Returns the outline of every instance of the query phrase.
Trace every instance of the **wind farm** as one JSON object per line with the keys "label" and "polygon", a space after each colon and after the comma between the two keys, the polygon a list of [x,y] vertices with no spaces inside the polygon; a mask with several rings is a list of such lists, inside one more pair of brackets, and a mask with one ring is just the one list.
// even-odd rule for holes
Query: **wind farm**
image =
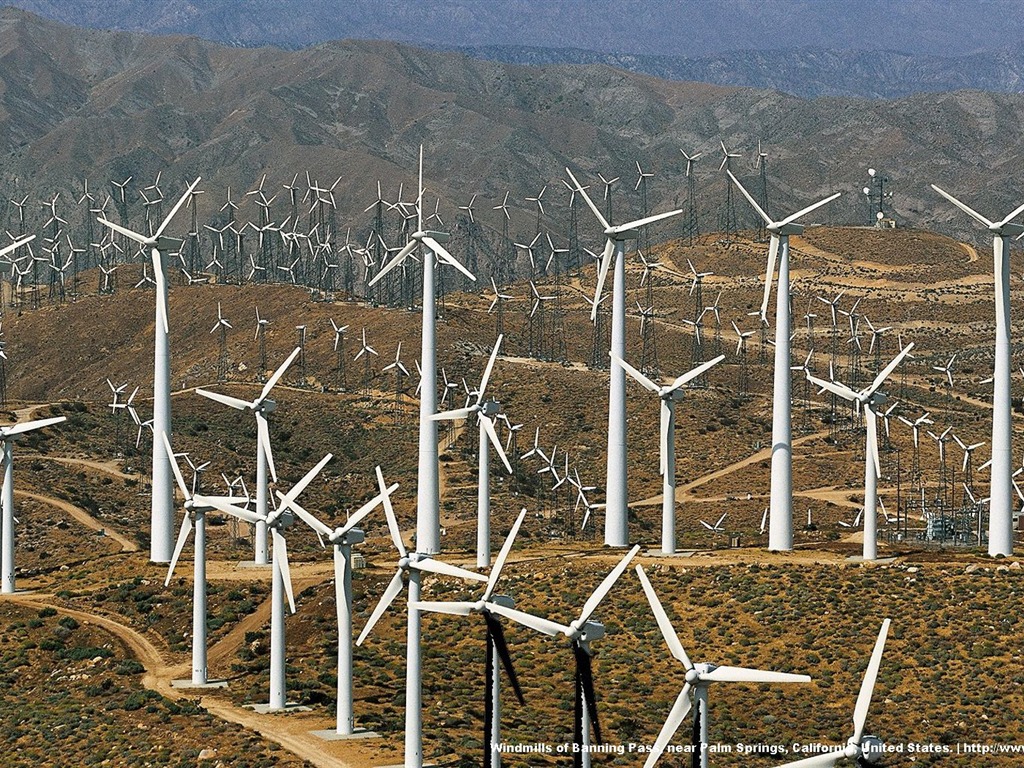
{"label": "wind farm", "polygon": [[[20,760],[44,765],[76,739],[95,762],[348,766],[503,765],[940,765],[1013,764],[1013,758],[974,750],[1024,744],[1015,604],[1021,592],[1021,348],[1016,192],[980,197],[948,170],[917,188],[895,168],[871,174],[868,217],[857,187],[870,159],[818,173],[799,168],[784,140],[713,132],[689,136],[667,153],[589,155],[568,145],[543,162],[451,191],[453,157],[442,131],[405,135],[380,180],[339,163],[267,158],[240,183],[192,159],[139,168],[97,166],[62,188],[2,190],[0,386],[4,459],[0,673],[31,716],[5,711]],[[976,211],[1014,211],[994,223]],[[995,269],[984,255],[995,235]]]}

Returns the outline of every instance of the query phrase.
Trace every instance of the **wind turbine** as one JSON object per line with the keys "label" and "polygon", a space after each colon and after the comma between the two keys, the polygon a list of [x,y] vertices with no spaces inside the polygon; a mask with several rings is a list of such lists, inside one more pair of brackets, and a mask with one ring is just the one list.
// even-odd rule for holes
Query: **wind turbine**
{"label": "wind turbine", "polygon": [[408,577],[408,612],[406,647],[407,653],[405,708],[405,743],[404,768],[422,768],[422,706],[421,643],[421,622],[420,611],[412,606],[420,602],[421,582],[422,573],[425,572],[471,580],[487,581],[487,577],[435,559],[428,553],[408,552],[403,543],[398,523],[389,503],[384,508],[392,540],[399,556],[396,571],[355,643],[360,646],[381,616],[402,590],[404,574]]}
{"label": "wind turbine", "polygon": [[961,210],[986,227],[993,235],[995,311],[996,333],[994,358],[992,435],[991,494],[988,554],[992,556],[1013,554],[1013,509],[1011,440],[1010,307],[1010,274],[1008,238],[1024,234],[1024,225],[1009,222],[1024,211],[1024,204],[1000,221],[991,221],[933,184],[933,189]]}
{"label": "wind turbine", "polygon": [[[161,436],[170,459],[173,472],[184,501],[184,515],[164,585],[169,586],[174,570],[190,534],[194,532],[193,609],[191,687],[209,687],[207,660],[207,588],[206,565],[206,513],[214,509],[207,499],[186,484],[166,435]],[[233,503],[237,500],[229,497],[221,497],[224,502]],[[212,687],[223,687],[226,682],[213,683]]]}
{"label": "wind turbine", "polygon": [[268,710],[273,711],[285,710],[287,705],[285,674],[286,670],[285,637],[285,596],[291,613],[295,614],[295,605],[288,561],[286,539],[282,531],[293,527],[295,514],[290,508],[298,496],[312,481],[333,457],[329,452],[317,465],[308,472],[283,498],[277,508],[264,517],[247,509],[213,497],[206,497],[206,501],[217,510],[254,524],[264,522],[271,532],[273,543],[273,574],[271,602],[270,685]]}
{"label": "wind turbine", "polygon": [[248,401],[198,388],[194,391],[198,394],[236,409],[252,411],[257,421],[257,468],[255,542],[254,560],[259,566],[268,564],[268,530],[266,521],[270,516],[268,505],[268,480],[267,473],[268,465],[272,479],[277,483],[277,475],[272,455],[267,415],[275,410],[276,402],[269,399],[270,392],[277,383],[300,352],[302,348],[297,347],[264,385],[259,396],[252,401]]}
{"label": "wind turbine", "polygon": [[165,273],[164,254],[177,251],[181,246],[182,240],[167,237],[163,233],[177,212],[191,196],[202,177],[197,177],[180,198],[152,235],[143,235],[108,220],[102,216],[97,218],[100,223],[145,247],[150,247],[156,287],[154,372],[154,397],[151,502],[151,537],[150,558],[152,562],[165,563],[170,561],[174,544],[173,521],[173,490],[170,461],[160,435],[171,435],[170,354],[167,304],[168,294]]}
{"label": "wind turbine", "polygon": [[729,666],[720,666],[709,663],[692,663],[681,643],[661,603],[641,565],[637,564],[635,569],[664,638],[671,653],[685,668],[685,682],[644,764],[644,768],[652,768],[658,761],[671,739],[691,708],[691,693],[697,708],[694,732],[697,752],[694,756],[693,765],[708,768],[708,752],[705,747],[709,743],[708,730],[708,689],[710,684],[720,682],[761,683],[787,683],[810,682],[811,678],[806,675],[776,672]]}
{"label": "wind turbine", "polygon": [[800,218],[839,197],[841,193],[836,193],[780,220],[772,220],[730,171],[726,170],[729,176],[765,223],[770,239],[766,271],[764,294],[760,310],[762,322],[766,322],[773,277],[778,256],[778,287],[776,299],[771,471],[769,527],[769,551],[790,551],[793,547],[792,436],[790,294],[790,257],[789,236],[803,233],[803,225],[794,223]]}
{"label": "wind turbine", "polygon": [[[591,321],[597,323],[598,305],[609,268],[614,260],[612,323],[610,353],[621,359],[625,359],[626,307],[625,282],[625,240],[637,238],[640,227],[683,213],[681,209],[657,214],[623,224],[613,226],[605,217],[570,170],[566,168],[567,173],[578,191],[604,229],[606,243],[598,273],[596,290],[591,315]],[[628,544],[625,377],[625,369],[613,367],[610,372],[609,395],[605,533],[605,545],[624,548]]]}
{"label": "wind turbine", "polygon": [[660,442],[660,458],[659,471],[663,479],[662,532],[662,553],[667,554],[675,554],[675,505],[676,474],[675,453],[675,405],[683,396],[682,386],[701,376],[712,367],[723,360],[725,356],[721,355],[678,377],[668,385],[660,386],[621,359],[613,355],[612,359],[647,390],[657,395],[661,399]]}
{"label": "wind turbine", "polygon": [[436,309],[434,256],[443,263],[453,266],[474,282],[476,277],[455,259],[441,244],[451,239],[448,233],[423,230],[422,200],[423,196],[423,149],[421,144],[419,155],[418,195],[416,200],[417,230],[411,234],[409,242],[368,282],[367,287],[371,288],[415,251],[425,248],[433,255],[422,259],[422,330],[420,359],[423,385],[420,398],[420,421],[419,425],[417,491],[417,551],[426,554],[440,552],[440,513],[437,423],[431,418],[437,410],[436,361]]}
{"label": "wind turbine", "polygon": [[[350,516],[344,525],[332,529],[293,501],[290,506],[297,516],[313,529],[322,540],[326,538],[334,547],[335,600],[338,626],[337,711],[336,734],[341,735],[351,735],[355,733],[353,708],[352,590],[352,546],[365,540],[365,533],[357,525],[374,509],[382,503],[387,511],[391,509],[390,495],[399,487],[397,483],[386,487],[381,469],[378,465],[375,469],[380,493]],[[288,498],[278,492],[282,503]]]}
{"label": "wind turbine", "polygon": [[527,509],[523,508],[505,540],[489,576],[483,595],[477,602],[420,602],[410,606],[421,611],[428,611],[452,615],[467,616],[477,612],[485,621],[487,647],[485,669],[485,684],[488,690],[485,706],[484,733],[484,768],[492,768],[501,764],[500,742],[500,667],[495,661],[496,656],[503,666],[520,704],[525,703],[505,638],[503,627],[499,619],[500,614],[492,609],[499,604],[505,609],[514,610],[512,597],[493,594],[500,573],[526,514]]}
{"label": "wind turbine", "polygon": [[865,459],[864,528],[863,559],[868,561],[877,559],[877,481],[880,475],[880,464],[878,452],[877,427],[878,410],[886,401],[886,396],[878,391],[884,381],[915,345],[911,342],[878,374],[870,385],[857,392],[838,382],[822,380],[807,373],[807,380],[863,408],[866,431]]}
{"label": "wind turbine", "polygon": [[12,595],[15,591],[15,570],[14,557],[15,553],[14,516],[13,453],[13,444],[21,434],[66,421],[66,416],[55,417],[0,427],[0,442],[2,442],[4,479],[0,499],[2,506],[2,533],[0,533],[0,546],[2,553],[0,560],[0,593]]}
{"label": "wind turbine", "polygon": [[466,419],[475,412],[479,429],[478,480],[478,524],[477,547],[477,567],[482,568],[490,566],[490,460],[488,448],[488,440],[493,446],[510,475],[513,471],[493,424],[500,411],[500,403],[492,398],[484,401],[484,396],[503,337],[499,334],[485,369],[479,386],[476,390],[476,402],[466,407],[438,413],[430,417],[436,421]]}
{"label": "wind turbine", "polygon": [[589,597],[578,616],[568,626],[498,605],[492,606],[492,610],[523,625],[550,636],[563,635],[569,639],[575,662],[574,709],[574,765],[590,768],[590,733],[592,728],[598,743],[602,743],[598,718],[593,676],[591,643],[606,636],[604,625],[590,619],[594,612],[625,570],[641,546],[636,545],[629,550]]}
{"label": "wind turbine", "polygon": [[866,735],[864,731],[871,698],[879,670],[890,625],[890,619],[886,618],[883,622],[865,673],[853,713],[853,733],[844,747],[785,764],[779,768],[832,768],[840,760],[847,758],[859,765],[876,765],[884,754],[882,741],[876,736]]}

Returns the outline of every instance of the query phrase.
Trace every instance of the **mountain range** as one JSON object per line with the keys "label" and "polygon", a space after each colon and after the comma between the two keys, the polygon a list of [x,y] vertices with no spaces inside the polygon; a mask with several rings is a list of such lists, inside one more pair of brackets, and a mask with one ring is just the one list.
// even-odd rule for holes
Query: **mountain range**
{"label": "mountain range", "polygon": [[264,0],[11,0],[12,4],[66,24],[156,34],[184,34],[239,47],[270,45],[295,49],[341,39],[389,40],[434,49],[456,50],[487,59],[530,65],[601,63],[662,78],[781,90],[802,97],[833,96],[896,98],[919,92],[937,92],[965,88],[1002,92],[1022,91],[1024,60],[1019,43],[1024,27],[1016,3],[997,0],[970,4],[953,0],[906,0],[902,2],[819,0],[543,0],[513,0],[496,4],[487,0],[439,0],[430,3],[405,0],[304,0],[298,13],[295,4]]}
{"label": "mountain range", "polygon": [[381,41],[340,41],[292,51],[270,47],[242,49],[179,36],[160,37],[68,27],[10,7],[0,12],[0,149],[5,156],[0,177],[3,199],[26,194],[42,201],[61,189],[78,196],[85,178],[96,184],[131,175],[150,180],[162,171],[167,184],[203,175],[205,189],[247,189],[264,173],[277,186],[306,171],[328,185],[339,176],[334,195],[342,212],[361,212],[375,197],[377,179],[391,196],[401,183],[412,184],[419,145],[425,145],[427,184],[450,211],[479,193],[478,212],[493,206],[509,191],[510,205],[520,208],[516,227],[532,221],[536,207],[524,199],[565,178],[564,167],[571,166],[593,183],[599,172],[621,177],[618,205],[640,208],[634,189],[637,162],[655,175],[648,184],[649,207],[677,205],[686,191],[685,164],[679,150],[705,152],[696,169],[696,187],[707,231],[726,194],[719,142],[741,154],[732,168],[753,185],[758,141],[765,146],[770,209],[784,211],[838,189],[846,193],[829,214],[836,223],[865,223],[871,215],[862,191],[872,166],[889,180],[893,216],[903,224],[971,232],[961,216],[927,187],[936,182],[995,216],[1013,209],[1024,195],[1016,170],[1024,157],[1024,96],[965,91],[884,100],[800,98],[777,91],[665,80],[597,64],[527,67]]}

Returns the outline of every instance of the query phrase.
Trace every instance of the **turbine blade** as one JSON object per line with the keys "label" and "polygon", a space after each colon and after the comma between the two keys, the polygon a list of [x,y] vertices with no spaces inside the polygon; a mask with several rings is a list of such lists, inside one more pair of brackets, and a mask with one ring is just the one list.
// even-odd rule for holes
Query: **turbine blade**
{"label": "turbine blade", "polygon": [[691,670],[693,666],[674,629],[642,566],[638,564],[635,568],[663,636],[673,656],[683,664],[686,669]]}
{"label": "turbine blade", "polygon": [[986,218],[934,184],[931,184],[932,189],[934,190],[964,212],[979,222],[990,228],[995,224]]}
{"label": "turbine blade", "polygon": [[329,453],[322,458],[318,464],[308,471],[292,488],[286,495],[281,496],[282,504],[279,508],[281,510],[290,506],[293,502],[312,481],[329,461],[333,458],[333,454]]}
{"label": "turbine blade", "polygon": [[610,591],[618,579],[628,566],[630,562],[640,549],[640,545],[635,545],[630,551],[626,553],[620,561],[605,578],[584,605],[578,620],[578,625],[582,626]]}
{"label": "turbine blade", "polygon": [[488,609],[492,612],[501,615],[529,628],[549,636],[567,635],[572,632],[570,627],[512,608],[495,603],[488,603]]}
{"label": "turbine blade", "polygon": [[178,211],[192,193],[201,180],[201,177],[197,177],[178,200],[158,228],[153,236],[154,240],[160,237],[160,236]]}
{"label": "turbine blade", "polygon": [[414,568],[436,574],[456,577],[468,580],[486,581],[487,577],[483,574],[473,572],[451,564],[429,557],[424,557],[411,564]]}
{"label": "turbine blade", "polygon": [[568,167],[566,167],[566,171],[576,188],[605,230],[609,229],[611,225],[605,218]]}
{"label": "turbine blade", "polygon": [[880,466],[880,461],[878,451],[877,426],[877,416],[874,411],[870,406],[866,405],[864,409],[865,413],[866,435],[866,449],[871,459],[875,474],[876,479],[881,477]]}
{"label": "turbine blade", "polygon": [[834,393],[847,400],[854,401],[858,399],[858,394],[841,383],[828,381],[807,374],[806,377],[812,383],[824,389]]}
{"label": "turbine blade", "polygon": [[437,413],[430,416],[430,419],[436,421],[466,419],[478,410],[476,407],[466,407]]}
{"label": "turbine blade", "polygon": [[5,436],[12,436],[39,429],[55,424],[63,422],[67,420],[67,416],[59,416],[19,423],[3,428]]}
{"label": "turbine blade", "polygon": [[653,768],[683,721],[691,710],[690,691],[690,684],[686,683],[678,695],[660,732],[644,764],[644,768]]}
{"label": "turbine blade", "polygon": [[156,238],[147,237],[121,226],[102,217],[98,217],[98,221],[102,224],[132,240],[143,245],[152,245]]}
{"label": "turbine blade", "polygon": [[372,279],[367,284],[367,288],[372,287],[397,266],[410,254],[414,251],[418,243],[414,240],[408,243],[397,255],[384,265]]}
{"label": "turbine blade", "polygon": [[743,195],[767,225],[773,225],[773,221],[748,192],[730,170],[725,171],[729,177],[734,183]]}
{"label": "turbine blade", "polygon": [[656,384],[613,352],[611,355],[612,360],[621,367],[628,374],[645,388],[654,393],[660,393],[660,388]]}
{"label": "turbine blade", "polygon": [[210,497],[197,495],[192,498],[194,504],[213,508],[223,513],[228,514],[253,524],[261,522],[265,522],[264,518],[242,507],[236,506],[225,500],[214,497]]}
{"label": "turbine blade", "polygon": [[422,240],[442,261],[449,264],[465,275],[466,277],[475,282],[477,278],[470,271],[457,260],[436,240],[429,236],[424,236]]}
{"label": "turbine blade", "polygon": [[726,358],[724,354],[704,363],[690,371],[678,377],[666,390],[670,392],[691,381],[702,375],[711,368]]}
{"label": "turbine blade", "polygon": [[25,237],[18,239],[11,244],[0,249],[0,258],[1,258],[14,251],[21,246],[35,239],[36,235],[32,234]]}
{"label": "turbine blade", "polygon": [[525,704],[525,700],[515,671],[505,638],[503,628],[500,622],[495,616],[485,612],[484,617],[490,638],[494,645],[515,694],[520,704]]}
{"label": "turbine blade", "polygon": [[811,678],[807,675],[776,672],[729,666],[720,666],[708,673],[700,676],[702,681],[724,682],[783,683],[797,683],[810,682]]}
{"label": "turbine blade", "polygon": [[846,753],[845,748],[843,748],[805,758],[785,764],[778,768],[832,768],[840,760],[846,757]]}
{"label": "turbine blade", "polygon": [[[295,502],[287,502],[288,507],[304,522],[311,528],[320,535],[329,537],[335,532]],[[279,490],[277,494],[281,507],[286,503],[286,497]]]}
{"label": "turbine blade", "polygon": [[599,268],[595,293],[591,314],[592,323],[596,321],[602,291],[611,263],[615,250],[615,245],[613,240],[607,239]]}
{"label": "turbine blade", "polygon": [[484,429],[487,436],[510,475],[514,472],[502,446],[492,421],[489,417],[483,416],[480,421],[480,428]]}
{"label": "turbine blade", "polygon": [[352,529],[378,505],[383,503],[385,495],[389,499],[391,494],[400,486],[397,482],[381,490],[379,494],[359,508],[356,512],[349,516],[348,520],[342,529],[347,531]]}
{"label": "turbine blade", "polygon": [[779,226],[784,226],[821,207],[841,196],[841,192],[837,192],[828,197],[802,209],[796,213],[792,214],[781,221]]}
{"label": "turbine blade", "polygon": [[402,589],[403,585],[402,578],[402,571],[398,570],[390,581],[371,615],[358,638],[356,644],[361,645],[368,634],[384,612],[391,604]]}
{"label": "turbine blade", "polygon": [[888,376],[899,364],[914,347],[914,343],[910,342],[876,377],[871,386],[865,392],[869,395],[874,393]]}
{"label": "turbine blade", "polygon": [[376,468],[376,473],[378,481],[378,486],[381,492],[385,514],[391,536],[394,544],[401,557],[407,557],[407,551],[402,540],[399,525],[388,493],[385,493],[385,484],[379,464]]}
{"label": "turbine blade", "polygon": [[278,368],[267,381],[263,388],[259,397],[256,402],[259,403],[266,399],[272,389],[277,383],[297,356],[302,352],[301,347],[296,347],[286,360]]}
{"label": "turbine blade", "polygon": [[168,572],[165,581],[165,587],[168,586],[173,574],[175,567],[191,531],[193,526],[190,514],[186,511],[182,522],[174,551],[169,566]]}
{"label": "turbine blade", "polygon": [[176,481],[183,495],[184,499],[189,500],[191,497],[190,490],[185,482],[173,453],[170,442],[165,432],[160,434],[164,444],[167,457],[171,466]]}
{"label": "turbine blade", "polygon": [[[335,596],[336,604],[336,610],[339,628],[343,620],[343,611],[351,614],[351,606],[346,603],[346,597],[344,587],[344,583],[345,575],[348,564],[342,547],[334,546],[334,554]],[[350,642],[352,638],[348,637],[346,641]],[[344,641],[343,638],[338,641]]]}
{"label": "turbine blade", "polygon": [[257,411],[256,414],[258,439],[263,446],[267,462],[273,481],[276,483],[277,479],[276,469],[273,458],[269,434],[269,426],[267,420],[261,412]]}
{"label": "turbine blade", "polygon": [[477,608],[477,603],[463,601],[459,602],[414,601],[409,601],[409,607],[419,611],[426,611],[451,615],[467,616],[472,614]]}
{"label": "turbine blade", "polygon": [[499,334],[483,374],[480,385],[478,398],[482,399],[499,351],[503,336],[503,334]]}
{"label": "turbine blade", "polygon": [[274,549],[273,556],[274,566],[279,569],[285,591],[288,601],[291,613],[294,614],[296,610],[288,560],[285,537],[275,528],[271,528]]}
{"label": "turbine blade", "polygon": [[196,388],[195,393],[239,410],[244,410],[251,407],[251,403],[248,401],[222,394],[206,390],[201,388]]}
{"label": "turbine blade", "polygon": [[771,232],[769,249],[766,269],[765,286],[761,309],[761,318],[766,320],[772,285],[774,279],[775,265],[780,245],[780,237],[777,233]]}
{"label": "turbine blade", "polygon": [[677,209],[670,211],[656,214],[640,219],[636,220],[611,228],[612,231],[617,234],[628,230],[637,229],[652,223],[684,213],[682,209]]}
{"label": "turbine blade", "polygon": [[156,285],[156,309],[159,322],[162,326],[165,334],[169,332],[168,321],[168,310],[166,302],[166,282],[159,250],[154,247],[151,254],[154,272],[154,278]]}
{"label": "turbine blade", "polygon": [[482,599],[485,601],[489,600],[505,562],[517,535],[520,527],[526,515],[526,508],[524,507],[519,514],[504,542],[500,551],[492,567]]}
{"label": "turbine blade", "polygon": [[668,470],[667,463],[668,446],[670,437],[669,432],[669,427],[671,423],[671,413],[669,401],[662,400],[660,407],[659,442],[659,475],[664,476]]}
{"label": "turbine blade", "polygon": [[854,711],[854,730],[852,741],[859,744],[862,736],[873,690],[879,670],[890,624],[890,619],[886,618],[883,622],[858,696]]}

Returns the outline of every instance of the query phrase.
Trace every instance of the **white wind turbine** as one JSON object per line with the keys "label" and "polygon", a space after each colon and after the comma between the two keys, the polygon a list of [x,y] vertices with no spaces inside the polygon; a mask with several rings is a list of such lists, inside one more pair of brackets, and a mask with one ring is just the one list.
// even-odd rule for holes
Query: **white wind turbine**
{"label": "white wind turbine", "polygon": [[435,559],[428,553],[408,552],[403,542],[398,522],[389,503],[384,508],[392,540],[399,556],[396,571],[355,643],[360,646],[381,616],[403,589],[403,575],[408,577],[409,588],[407,593],[408,609],[406,647],[407,655],[405,710],[404,768],[423,768],[422,742],[421,620],[420,611],[412,606],[420,602],[422,572],[426,572],[470,580],[486,581],[487,577]]}
{"label": "white wind turbine", "polygon": [[[214,509],[207,498],[197,493],[186,484],[166,435],[161,436],[169,457],[175,478],[183,497],[184,515],[164,585],[169,586],[174,570],[190,534],[194,531],[193,607],[192,640],[192,658],[191,687],[206,687],[211,685],[208,679],[207,654],[207,588],[206,565],[206,513]],[[232,503],[245,500],[229,497],[220,497],[223,502]],[[217,688],[227,683],[214,683]]]}
{"label": "white wind turbine", "polygon": [[150,247],[156,288],[154,374],[154,398],[151,503],[151,527],[150,558],[152,562],[165,563],[170,561],[174,545],[173,518],[173,487],[170,462],[160,435],[171,435],[170,354],[167,304],[168,292],[165,274],[164,254],[179,251],[182,240],[167,237],[163,233],[177,212],[191,196],[201,179],[197,177],[180,198],[152,235],[142,235],[112,222],[101,216],[97,219],[102,224],[145,247]]}
{"label": "white wind turbine", "polygon": [[213,497],[204,497],[211,507],[253,524],[264,522],[271,533],[273,542],[271,612],[269,711],[286,710],[287,698],[285,674],[286,670],[285,627],[285,596],[292,615],[296,611],[287,553],[286,537],[281,532],[293,527],[295,514],[290,508],[300,494],[334,456],[329,453],[298,482],[281,501],[280,505],[267,516],[262,516],[247,509]]}
{"label": "white wind turbine", "polygon": [[[491,609],[499,603],[504,609],[513,610],[513,598],[493,593],[503,566],[526,514],[526,509],[522,508],[496,559],[481,598],[474,602],[420,602],[410,606],[416,610],[436,612],[451,615],[468,616],[474,613],[480,614],[485,621],[487,650],[486,661],[488,695],[486,699],[484,725],[484,768],[494,768],[501,765],[500,738],[500,668],[503,666],[520,703],[525,703],[512,662],[511,656],[497,612]],[[495,660],[495,656],[500,660],[501,666]]]}
{"label": "white wind turbine", "polygon": [[477,567],[483,568],[490,565],[490,460],[487,441],[490,441],[510,475],[513,471],[496,431],[494,423],[500,411],[500,403],[492,398],[485,400],[484,396],[503,337],[499,334],[485,369],[479,387],[475,390],[476,401],[469,406],[439,413],[432,416],[435,421],[467,419],[475,412],[479,429],[478,468],[478,523],[477,546]]}
{"label": "white wind turbine", "polygon": [[867,765],[876,765],[883,756],[883,744],[877,736],[867,735],[864,731],[872,694],[879,670],[890,625],[890,619],[886,618],[883,622],[864,676],[853,713],[853,733],[844,747],[785,764],[779,768],[832,768],[839,761],[845,758],[855,762],[858,766]]}
{"label": "white wind turbine", "polygon": [[678,377],[668,385],[660,386],[620,358],[613,355],[612,359],[647,390],[657,395],[661,399],[660,418],[660,458],[659,471],[663,479],[662,532],[662,553],[667,554],[674,554],[676,550],[675,524],[676,488],[675,437],[675,405],[683,396],[682,386],[699,377],[712,367],[723,360],[725,356],[721,355]]}
{"label": "white wind turbine", "polygon": [[641,565],[636,565],[635,569],[664,638],[673,657],[685,667],[685,682],[644,764],[644,768],[652,768],[657,762],[680,725],[691,709],[691,696],[697,707],[694,733],[699,739],[695,746],[693,765],[708,768],[708,689],[710,684],[722,682],[757,683],[789,683],[810,682],[811,678],[806,675],[785,673],[703,663],[692,663],[681,643],[661,603]]}
{"label": "white wind turbine", "polygon": [[[620,367],[613,367],[610,372],[609,393],[605,534],[605,545],[624,548],[628,543],[628,510],[626,441],[625,371]],[[612,294],[612,319],[610,353],[621,359],[625,359],[626,309],[625,280],[625,240],[638,238],[640,227],[683,213],[682,209],[657,214],[615,226],[609,223],[570,170],[566,168],[567,173],[578,191],[604,229],[606,242],[599,269],[591,317],[592,322],[597,322],[598,306],[607,274],[614,259],[615,265]]]}
{"label": "white wind turbine", "polygon": [[992,556],[1013,554],[1013,510],[1011,438],[1012,434],[1011,418],[1010,325],[1010,287],[1009,238],[1024,234],[1024,225],[1009,222],[1024,211],[1024,204],[1000,221],[991,221],[935,185],[931,185],[933,189],[976,221],[984,225],[993,235],[995,310],[996,335],[994,355],[992,437],[991,494],[988,554]]}
{"label": "white wind turbine", "polygon": [[779,274],[776,302],[771,471],[769,529],[769,550],[787,551],[793,548],[792,439],[790,289],[789,236],[803,233],[803,225],[794,223],[800,218],[839,197],[841,193],[836,193],[780,220],[772,220],[730,171],[726,170],[729,176],[765,223],[770,239],[765,281],[765,289],[760,312],[762,322],[767,322],[767,314],[777,257]]}
{"label": "white wind turbine", "polygon": [[15,591],[15,558],[13,460],[13,444],[21,434],[66,421],[66,416],[55,417],[0,427],[0,440],[3,452],[3,483],[0,501],[2,508],[2,531],[0,531],[0,547],[3,551],[0,556],[0,593],[12,595]]}
{"label": "white wind turbine", "polygon": [[[386,487],[380,467],[376,466],[379,493],[350,516],[344,525],[332,529],[293,501],[289,505],[297,516],[313,529],[322,540],[326,538],[334,547],[335,598],[338,627],[338,645],[336,734],[341,735],[355,734],[353,704],[352,592],[352,546],[365,540],[365,533],[357,525],[381,503],[387,509],[391,509],[390,495],[399,487],[397,483]],[[287,497],[279,493],[282,504],[287,501]]]}
{"label": "white wind turbine", "polygon": [[276,404],[268,395],[301,351],[298,346],[264,385],[258,397],[249,401],[197,388],[196,393],[238,410],[251,411],[255,415],[257,426],[257,460],[256,509],[254,562],[259,565],[268,564],[268,530],[266,521],[270,515],[268,505],[268,466],[272,479],[277,483],[277,475],[272,455],[267,415],[275,410]]}
{"label": "white wind turbine", "polygon": [[597,713],[596,695],[593,681],[591,643],[606,636],[604,625],[590,618],[618,580],[641,547],[635,544],[624,556],[587,599],[578,617],[568,625],[561,624],[497,604],[491,606],[492,611],[548,636],[563,635],[569,639],[575,662],[574,711],[574,754],[580,755],[583,768],[590,768],[590,734],[592,726],[598,743],[602,743]]}
{"label": "white wind turbine", "polygon": [[857,392],[838,382],[822,380],[807,373],[807,379],[818,386],[854,403],[863,410],[866,429],[865,459],[864,526],[863,559],[867,561],[877,559],[877,482],[880,475],[880,464],[878,452],[877,421],[880,406],[884,405],[887,396],[877,391],[888,376],[914,347],[912,341],[878,374],[870,385]]}
{"label": "white wind turbine", "polygon": [[[418,194],[416,202],[417,230],[410,235],[410,240],[366,285],[370,288],[417,250],[427,249],[431,255],[422,259],[422,295],[421,380],[423,384],[421,391],[418,450],[417,497],[417,550],[425,554],[440,552],[440,512],[437,422],[431,418],[437,412],[435,256],[440,262],[453,266],[471,280],[477,279],[441,245],[451,239],[448,233],[423,230],[422,200],[423,196],[423,149],[421,144],[419,157]],[[417,593],[412,599],[420,599]]]}

